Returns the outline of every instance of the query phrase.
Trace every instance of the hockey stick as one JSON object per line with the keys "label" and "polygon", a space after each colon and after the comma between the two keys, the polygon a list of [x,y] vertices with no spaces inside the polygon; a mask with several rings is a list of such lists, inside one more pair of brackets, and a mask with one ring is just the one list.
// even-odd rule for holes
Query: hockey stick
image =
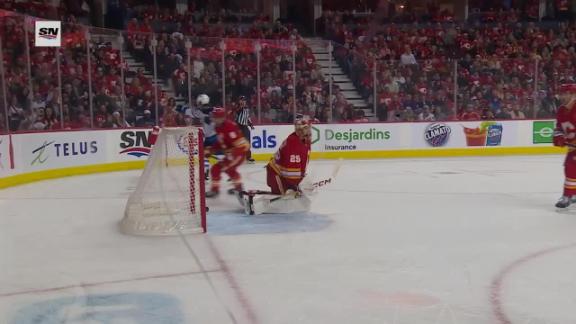
{"label": "hockey stick", "polygon": [[[319,188],[331,183],[335,179],[339,172],[342,164],[342,159],[339,159],[336,163],[333,170],[331,175],[329,178],[314,182],[310,184],[311,189],[305,189],[309,191],[312,191],[317,188]],[[248,196],[265,195],[278,195],[270,191],[256,190],[252,190],[248,191],[242,191],[241,193]],[[270,201],[276,201],[286,196],[284,195],[279,195],[279,197],[272,198]],[[297,191],[294,193],[298,193]]]}
{"label": "hockey stick", "polygon": [[335,179],[339,172],[341,168],[342,163],[342,159],[339,159],[334,166],[331,176],[329,178],[317,181],[310,184],[307,184],[303,190],[303,191],[311,193],[312,192],[318,188],[323,187],[326,185],[330,184]]}

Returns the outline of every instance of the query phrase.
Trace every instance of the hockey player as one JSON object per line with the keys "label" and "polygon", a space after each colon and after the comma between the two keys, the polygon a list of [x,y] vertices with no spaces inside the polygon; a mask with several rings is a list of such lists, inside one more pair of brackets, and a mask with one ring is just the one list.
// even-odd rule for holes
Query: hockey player
{"label": "hockey player", "polygon": [[267,183],[270,188],[270,192],[254,191],[247,191],[243,197],[243,204],[246,214],[251,215],[256,215],[266,213],[274,213],[283,214],[309,211],[311,204],[311,197],[314,193],[314,184],[308,184],[305,188],[301,188],[302,183],[306,173],[311,147],[311,122],[308,116],[298,115],[295,120],[295,131],[286,138],[266,167],[267,173]]}
{"label": "hockey player", "polygon": [[[189,116],[193,119],[195,125],[202,126],[204,134],[204,147],[211,147],[215,143],[217,139],[216,134],[213,123],[211,119],[210,115],[213,109],[209,104],[210,100],[209,96],[205,94],[200,94],[196,100],[196,107],[187,109],[184,113]],[[207,158],[204,162],[205,168],[205,176],[207,180],[210,173],[210,164]]]}
{"label": "hockey player", "polygon": [[563,195],[555,206],[558,208],[567,208],[576,196],[576,84],[565,84],[560,86],[561,100],[563,104],[558,110],[556,121],[556,127],[554,131],[554,137],[553,141],[555,146],[562,147],[568,147],[568,151],[564,165],[565,181],[564,186]]}
{"label": "hockey player", "polygon": [[267,184],[270,188],[272,193],[278,195],[284,195],[287,190],[300,191],[299,185],[306,174],[306,168],[308,163],[311,147],[311,121],[308,116],[298,115],[295,120],[295,131],[287,137],[266,167],[267,171]]}
{"label": "hockey player", "polygon": [[211,170],[211,190],[206,193],[206,197],[210,198],[218,196],[220,187],[221,173],[226,172],[234,185],[234,189],[230,189],[229,193],[243,193],[243,188],[240,175],[237,169],[245,160],[246,154],[249,149],[249,145],[238,126],[235,122],[226,119],[226,111],[220,107],[215,107],[212,112],[212,119],[214,123],[217,136],[217,140],[212,147],[207,147],[206,155],[210,155],[217,151],[224,152],[224,158],[216,163]]}

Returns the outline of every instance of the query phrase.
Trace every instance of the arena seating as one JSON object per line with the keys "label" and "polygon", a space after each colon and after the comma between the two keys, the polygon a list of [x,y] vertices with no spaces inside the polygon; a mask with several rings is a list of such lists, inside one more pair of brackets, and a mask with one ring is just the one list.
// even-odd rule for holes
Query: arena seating
{"label": "arena seating", "polygon": [[[33,47],[33,33],[25,34],[24,29],[34,18],[7,11],[0,12],[0,34],[3,40],[3,53],[8,116],[0,112],[1,128],[7,123],[12,131],[70,128],[147,126],[157,121],[168,126],[190,123],[184,113],[189,100],[202,93],[209,94],[214,105],[223,105],[232,110],[240,96],[246,96],[255,109],[254,121],[270,123],[290,123],[294,111],[311,115],[320,121],[364,122],[370,120],[347,102],[337,85],[329,89],[328,75],[322,73],[314,56],[295,26],[252,13],[198,12],[178,14],[173,11],[140,7],[133,10],[123,32],[81,25],[66,8],[48,8],[42,1],[26,9],[17,1],[4,1],[1,8],[46,17],[60,17],[63,21],[63,47],[58,50]],[[429,7],[425,15],[402,14],[380,22],[375,13],[325,10],[322,31],[326,39],[334,43],[334,60],[350,78],[361,95],[376,112],[377,119],[383,121],[412,121],[545,118],[553,117],[558,103],[555,94],[559,83],[574,81],[576,24],[552,19],[542,22],[534,22],[534,1],[530,0],[524,11],[487,5],[472,13],[468,21],[456,22],[452,13]],[[260,46],[260,86],[258,90],[256,43]],[[132,56],[134,65],[120,59],[122,54]],[[189,88],[187,65],[189,57],[191,66]],[[54,72],[59,60],[60,75]],[[293,45],[297,49],[293,66]],[[153,53],[153,39],[157,42]]]}

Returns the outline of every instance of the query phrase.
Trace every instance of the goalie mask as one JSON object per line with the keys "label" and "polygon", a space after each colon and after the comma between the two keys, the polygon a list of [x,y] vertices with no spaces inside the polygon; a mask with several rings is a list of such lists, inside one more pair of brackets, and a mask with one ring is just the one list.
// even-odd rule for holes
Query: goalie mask
{"label": "goalie mask", "polygon": [[309,142],[311,141],[311,126],[312,122],[309,116],[303,115],[297,115],[295,119],[295,132],[301,140]]}

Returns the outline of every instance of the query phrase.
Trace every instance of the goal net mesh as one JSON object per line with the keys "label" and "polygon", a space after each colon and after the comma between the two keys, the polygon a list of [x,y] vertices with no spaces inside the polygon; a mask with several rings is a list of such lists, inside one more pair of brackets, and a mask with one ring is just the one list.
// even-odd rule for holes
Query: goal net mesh
{"label": "goal net mesh", "polygon": [[121,231],[128,234],[147,235],[174,235],[206,232],[205,208],[202,135],[200,128],[166,128],[162,129],[135,190],[128,199],[124,217],[120,225]]}

